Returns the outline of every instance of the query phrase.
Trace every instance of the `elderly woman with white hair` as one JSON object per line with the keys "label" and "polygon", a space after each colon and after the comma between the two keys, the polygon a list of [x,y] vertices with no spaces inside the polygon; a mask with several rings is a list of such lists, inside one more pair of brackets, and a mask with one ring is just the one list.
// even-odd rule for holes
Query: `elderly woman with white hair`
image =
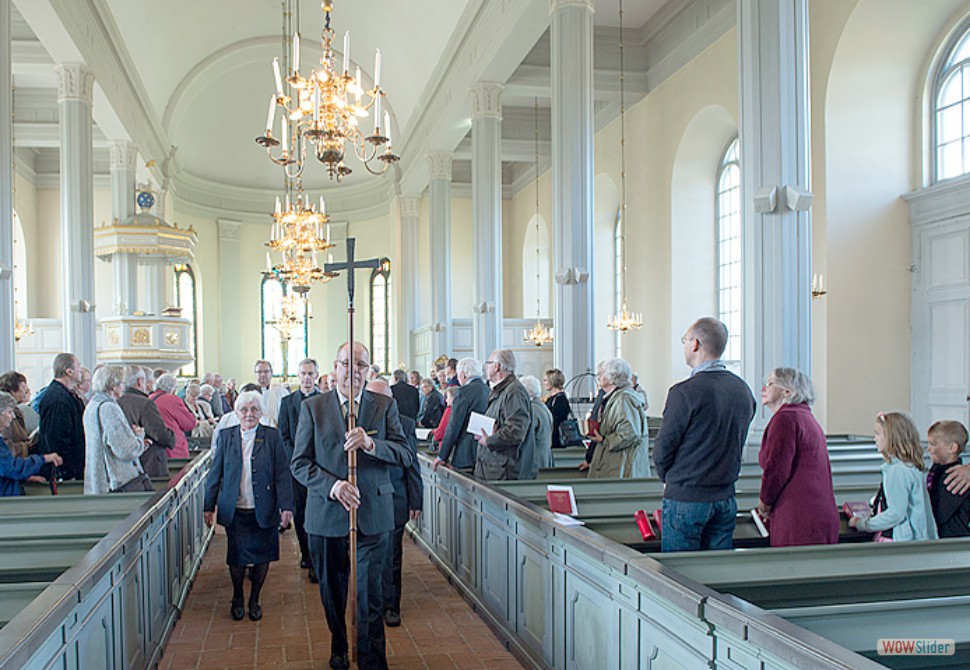
{"label": "elderly woman with white hair", "polygon": [[196,423],[191,432],[191,436],[195,438],[211,438],[216,421],[214,417],[212,408],[208,400],[212,398],[214,389],[210,384],[201,385],[191,383],[186,386],[184,403],[196,419]]}
{"label": "elderly woman with white hair", "polygon": [[155,382],[156,389],[149,397],[155,402],[166,426],[172,430],[175,435],[175,446],[167,451],[168,458],[189,458],[189,452],[186,434],[191,432],[197,424],[196,418],[186,406],[183,400],[176,395],[177,381],[174,375],[170,373],[164,373]]}
{"label": "elderly woman with white hair", "polygon": [[[538,378],[530,375],[522,377],[520,381],[528,393],[530,400],[532,415],[532,432],[534,439],[534,446],[531,450],[532,456],[532,463],[524,462],[517,479],[537,479],[539,468],[549,468],[554,467],[552,452],[553,439],[552,434],[554,422],[552,411],[541,401],[542,385]],[[520,456],[527,452],[520,449]]]}
{"label": "elderly woman with white hair", "polygon": [[252,583],[248,606],[250,620],[257,621],[262,618],[260,595],[271,562],[279,560],[279,528],[289,526],[293,515],[292,483],[288,458],[278,429],[258,423],[262,414],[260,393],[256,391],[242,391],[235,401],[235,411],[240,423],[220,430],[207,479],[204,506],[204,521],[210,527],[216,522],[225,527],[227,538],[227,561],[233,588],[231,615],[234,620],[241,620],[245,613],[243,607],[243,581],[246,565],[252,565]]}
{"label": "elderly woman with white hair", "polygon": [[149,477],[145,474],[139,459],[145,448],[145,428],[130,424],[117,400],[125,391],[124,367],[104,366],[95,371],[92,381],[93,396],[86,407],[83,416],[86,452],[84,478],[84,494],[95,494],[146,491],[154,490]]}
{"label": "elderly woman with white hair", "polygon": [[834,496],[832,476],[824,431],[812,414],[810,406],[815,400],[814,388],[809,377],[800,371],[792,368],[776,368],[770,373],[761,390],[762,404],[774,414],[764,430],[759,460],[763,473],[758,509],[770,522],[770,546],[787,546],[817,544],[833,544],[838,542],[840,522]]}
{"label": "elderly woman with white hair", "polygon": [[637,476],[649,476],[649,465],[645,457],[648,443],[648,431],[642,396],[632,389],[630,381],[631,369],[628,363],[620,357],[603,361],[597,368],[597,381],[604,392],[602,418],[598,429],[589,436],[595,447],[589,470],[588,478],[629,478],[634,476],[635,465],[645,471],[636,473]]}

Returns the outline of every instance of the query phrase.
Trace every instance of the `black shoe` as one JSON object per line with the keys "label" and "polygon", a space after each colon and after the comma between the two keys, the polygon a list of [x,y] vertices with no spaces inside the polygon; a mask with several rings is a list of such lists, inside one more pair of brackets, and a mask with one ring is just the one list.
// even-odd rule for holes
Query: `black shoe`
{"label": "black shoe", "polygon": [[383,612],[383,618],[386,626],[391,627],[397,627],[401,625],[401,618],[400,613],[394,610],[388,609]]}
{"label": "black shoe", "polygon": [[308,571],[308,578],[310,582],[314,584],[318,584],[319,580],[318,576],[313,568],[314,567],[310,567]]}
{"label": "black shoe", "polygon": [[259,621],[263,617],[263,613],[260,604],[256,603],[250,603],[249,608],[249,618],[253,621]]}
{"label": "black shoe", "polygon": [[346,653],[341,655],[336,654],[332,654],[329,663],[330,667],[336,670],[344,670],[349,668],[349,661]]}
{"label": "black shoe", "polygon": [[311,563],[309,559],[304,557],[305,558],[301,558],[300,565],[301,568],[304,569],[311,568]]}
{"label": "black shoe", "polygon": [[243,619],[245,615],[245,611],[244,609],[242,599],[238,600],[233,600],[231,608],[231,615],[233,620],[238,621]]}

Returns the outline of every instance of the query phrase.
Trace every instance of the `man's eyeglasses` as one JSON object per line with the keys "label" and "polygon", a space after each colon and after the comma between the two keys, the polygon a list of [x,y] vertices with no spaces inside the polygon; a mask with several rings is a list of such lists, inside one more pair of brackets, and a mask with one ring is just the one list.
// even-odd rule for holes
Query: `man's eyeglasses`
{"label": "man's eyeglasses", "polygon": [[[369,363],[363,361],[359,361],[355,363],[356,370],[363,371],[369,369],[370,366]],[[343,360],[338,360],[337,364],[344,368],[350,368],[350,362]]]}
{"label": "man's eyeglasses", "polygon": [[496,364],[496,361],[490,360],[486,360],[484,363],[484,365],[489,366],[487,365],[492,365]]}

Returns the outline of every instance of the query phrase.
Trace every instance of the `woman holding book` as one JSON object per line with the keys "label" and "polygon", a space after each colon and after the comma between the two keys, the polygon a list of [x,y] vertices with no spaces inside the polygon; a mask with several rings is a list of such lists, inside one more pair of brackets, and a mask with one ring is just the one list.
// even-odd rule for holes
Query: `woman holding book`
{"label": "woman holding book", "polygon": [[763,473],[758,511],[769,521],[770,546],[784,546],[837,543],[840,523],[834,496],[832,475],[824,432],[812,414],[810,406],[815,400],[813,384],[806,374],[791,368],[776,368],[769,375],[761,390],[762,404],[774,414],[764,430],[759,460]]}
{"label": "woman holding book", "polygon": [[635,467],[645,467],[646,472],[638,472],[638,476],[649,476],[649,467],[644,461],[647,450],[648,436],[646,417],[642,407],[643,397],[631,388],[630,381],[631,369],[628,363],[619,357],[602,362],[597,368],[597,380],[605,393],[601,420],[598,429],[594,429],[590,437],[594,452],[589,468],[589,478],[629,478],[634,476]]}

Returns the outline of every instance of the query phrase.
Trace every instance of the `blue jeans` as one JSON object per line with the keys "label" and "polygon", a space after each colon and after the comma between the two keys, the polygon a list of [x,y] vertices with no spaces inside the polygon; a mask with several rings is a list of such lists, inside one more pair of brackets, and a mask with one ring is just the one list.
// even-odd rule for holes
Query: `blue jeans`
{"label": "blue jeans", "polygon": [[736,499],[732,497],[726,500],[710,502],[688,502],[672,500],[664,498],[662,504],[662,521],[661,548],[663,552],[707,550],[705,549],[732,549],[737,509]]}

